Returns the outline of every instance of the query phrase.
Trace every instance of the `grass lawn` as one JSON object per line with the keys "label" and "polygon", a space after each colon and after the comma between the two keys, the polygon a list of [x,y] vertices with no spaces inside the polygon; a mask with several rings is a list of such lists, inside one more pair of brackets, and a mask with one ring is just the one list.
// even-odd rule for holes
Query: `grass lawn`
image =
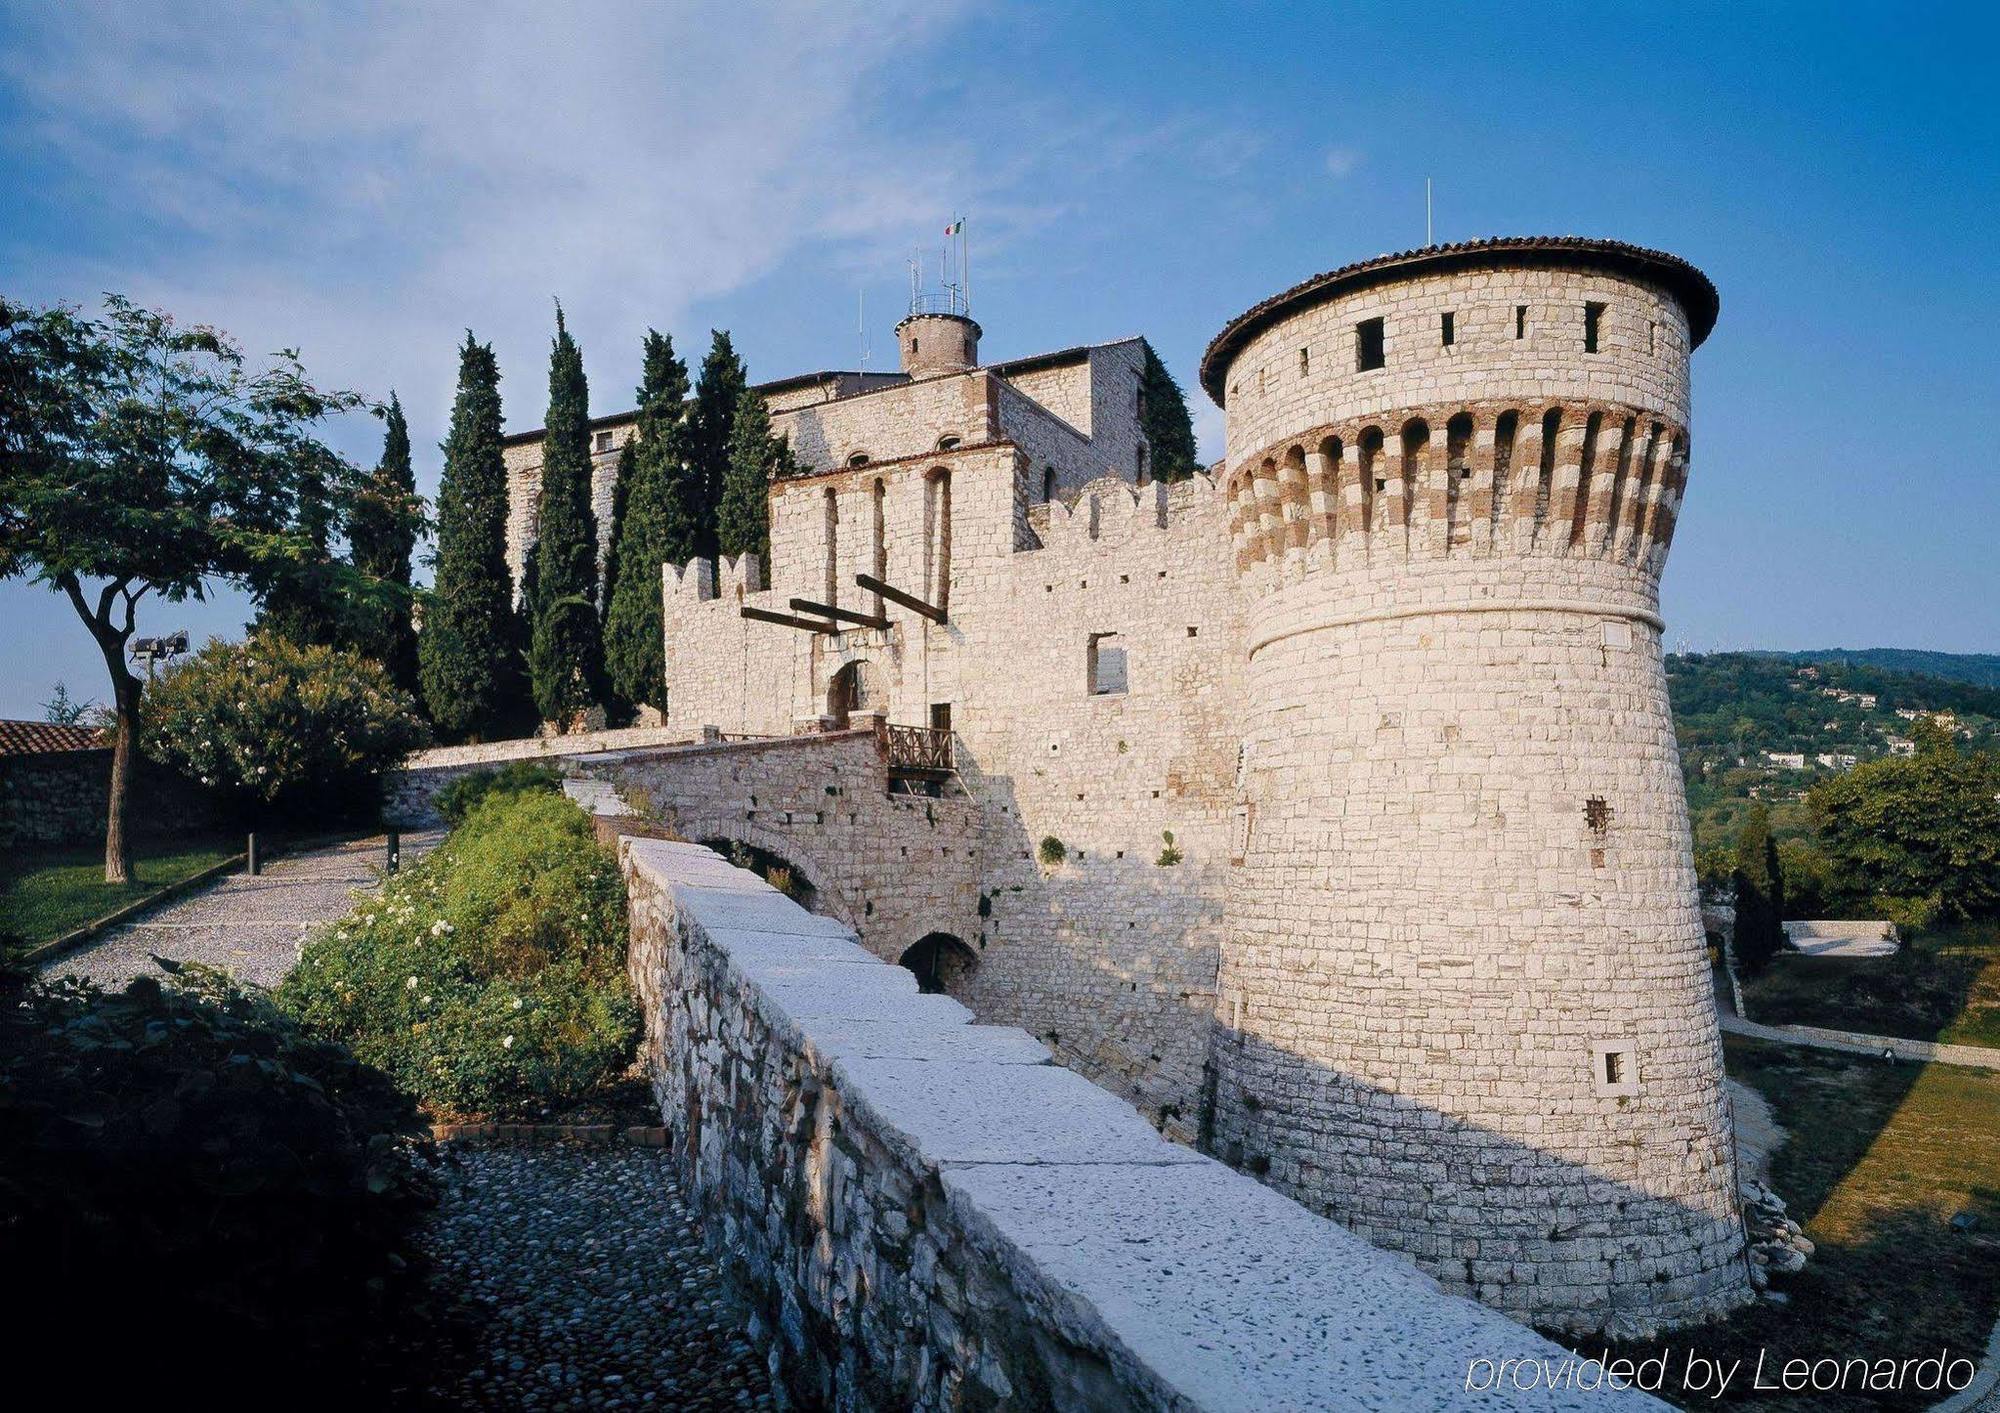
{"label": "grass lawn", "polygon": [[24,944],[31,947],[50,940],[156,890],[224,860],[242,849],[242,838],[146,841],[134,844],[134,883],[111,886],[103,883],[103,847],[101,843],[12,851],[0,863],[0,935],[16,933]]}
{"label": "grass lawn", "polygon": [[1745,982],[1745,1001],[1752,1019],[1773,1024],[1794,1023],[1945,1042],[2000,1047],[2000,924],[1986,922],[1921,934],[1891,957],[1854,960],[1781,954],[1762,975]]}
{"label": "grass lawn", "polygon": [[[1746,1361],[1739,1383],[1748,1383],[1759,1349],[1768,1350],[1767,1371],[1789,1358],[1906,1359],[1935,1355],[1941,1346],[1979,1361],[2000,1305],[2000,1074],[1941,1065],[1909,1065],[1781,1046],[1726,1036],[1729,1073],[1763,1093],[1790,1136],[1773,1159],[1772,1184],[1818,1248],[1802,1274],[1772,1280],[1790,1301],[1783,1307],[1762,1303],[1718,1327],[1678,1334],[1646,1349],[1667,1348],[1670,1371],[1684,1367],[1687,1350]],[[1937,1401],[1941,1393],[1752,1393],[1742,1398],[1734,1388],[1722,1403],[1773,1410],[1919,1409]],[[1980,1219],[1972,1233],[1951,1231],[1950,1219],[1965,1210]],[[1699,1396],[1675,1399],[1687,1406],[1717,1406]]]}

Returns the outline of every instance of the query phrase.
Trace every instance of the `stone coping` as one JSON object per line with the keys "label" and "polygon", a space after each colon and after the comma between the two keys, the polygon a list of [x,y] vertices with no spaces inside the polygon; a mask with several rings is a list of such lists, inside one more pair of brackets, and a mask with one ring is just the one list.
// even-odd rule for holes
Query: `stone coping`
{"label": "stone coping", "polygon": [[572,1142],[589,1145],[628,1144],[634,1146],[665,1147],[668,1134],[663,1127],[638,1125],[519,1123],[475,1121],[432,1124],[432,1138],[439,1143],[506,1142]]}
{"label": "stone coping", "polygon": [[[761,1073],[808,1074],[837,1092],[842,1127],[867,1132],[851,1151],[877,1154],[860,1180],[893,1192],[936,1183],[944,1191],[946,1220],[1009,1294],[1005,1317],[1081,1350],[1116,1379],[1119,1406],[1185,1409],[1257,1409],[1662,1406],[1638,1393],[1466,1387],[1474,1360],[1529,1359],[1554,1369],[1578,1357],[1476,1302],[1446,1294],[1405,1259],[1379,1249],[1243,1174],[1160,1135],[1130,1105],[1048,1060],[1048,1052],[1023,1030],[981,1024],[949,997],[919,994],[912,974],[864,952],[849,929],[807,913],[776,890],[698,845],[634,837],[623,844],[636,930],[653,925],[699,993],[662,997],[660,1005],[709,1017],[723,1035],[763,1034],[774,1053],[747,1060]],[[746,1082],[743,1060],[708,1040],[651,1061],[680,1068],[676,1082],[716,1080],[733,1092]],[[757,1145],[755,1130],[720,1136],[705,1130],[690,1161],[712,1171],[718,1153]],[[711,1195],[704,1219],[730,1232],[746,1218]],[[959,1351],[937,1344],[922,1357],[948,1363]],[[877,1245],[876,1269],[893,1269],[894,1252]],[[815,1242],[810,1230],[781,1239]],[[887,1242],[879,1227],[860,1239]]]}

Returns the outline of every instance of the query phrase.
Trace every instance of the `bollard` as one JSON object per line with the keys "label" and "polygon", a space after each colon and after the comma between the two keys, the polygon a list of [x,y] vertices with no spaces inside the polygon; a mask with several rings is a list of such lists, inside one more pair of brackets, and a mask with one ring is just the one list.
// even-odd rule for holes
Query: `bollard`
{"label": "bollard", "polygon": [[392,830],[387,833],[386,873],[393,875],[398,872],[400,861],[400,832]]}
{"label": "bollard", "polygon": [[246,854],[246,872],[253,877],[260,873],[260,860],[256,833],[252,832],[247,835]]}

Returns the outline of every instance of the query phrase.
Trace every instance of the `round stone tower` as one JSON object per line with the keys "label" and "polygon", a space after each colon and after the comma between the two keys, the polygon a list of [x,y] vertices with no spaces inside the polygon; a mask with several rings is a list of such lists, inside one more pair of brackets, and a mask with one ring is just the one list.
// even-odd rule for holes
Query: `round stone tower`
{"label": "round stone tower", "polygon": [[1679,258],[1610,241],[1531,238],[1481,241],[1379,258],[1319,276],[1258,305],[1227,326],[1204,355],[1202,383],[1227,413],[1227,490],[1247,624],[1247,725],[1218,999],[1212,1139],[1215,1150],[1379,1244],[1408,1253],[1446,1285],[1544,1327],[1629,1334],[1709,1318],[1749,1299],[1730,1126],[1681,778],[1664,677],[1657,587],[1687,472],[1689,355],[1714,326],[1719,300],[1709,279]]}
{"label": "round stone tower", "polygon": [[914,379],[966,371],[978,366],[978,345],[982,330],[969,316],[956,313],[912,312],[896,325],[902,369]]}

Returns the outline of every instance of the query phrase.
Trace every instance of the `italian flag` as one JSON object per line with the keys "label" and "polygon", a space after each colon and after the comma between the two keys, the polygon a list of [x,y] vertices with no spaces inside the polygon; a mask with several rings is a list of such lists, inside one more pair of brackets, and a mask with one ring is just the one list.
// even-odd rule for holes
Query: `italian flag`
{"label": "italian flag", "polygon": [[963,224],[963,220],[961,219],[949,225],[944,230],[944,235],[948,237],[957,235],[962,232]]}

